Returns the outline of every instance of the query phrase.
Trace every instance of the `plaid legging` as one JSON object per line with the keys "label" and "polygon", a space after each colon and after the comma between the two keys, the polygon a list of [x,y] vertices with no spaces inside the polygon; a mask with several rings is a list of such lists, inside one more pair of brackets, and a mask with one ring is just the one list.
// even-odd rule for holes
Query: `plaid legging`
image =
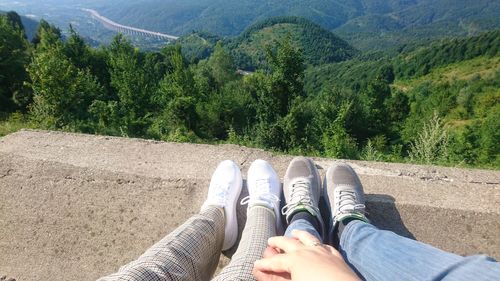
{"label": "plaid legging", "polygon": [[[182,225],[154,245],[136,260],[120,268],[118,272],[99,279],[99,281],[120,280],[162,281],[166,280],[187,281],[210,280],[218,264],[224,238],[224,229],[225,221],[223,209],[215,207],[206,209],[199,214],[195,215]],[[255,280],[252,274],[253,262],[261,258],[266,247],[268,238],[276,235],[276,219],[273,211],[265,207],[255,206],[248,210],[246,222],[240,243],[230,262],[214,280]]]}

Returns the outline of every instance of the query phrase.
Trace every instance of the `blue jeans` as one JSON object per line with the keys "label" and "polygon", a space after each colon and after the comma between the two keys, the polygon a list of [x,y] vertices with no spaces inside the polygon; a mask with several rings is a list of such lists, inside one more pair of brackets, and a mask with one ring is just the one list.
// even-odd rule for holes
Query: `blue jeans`
{"label": "blue jeans", "polygon": [[304,219],[299,219],[294,221],[287,227],[287,228],[284,234],[284,236],[288,237],[292,237],[291,233],[294,229],[298,230],[302,230],[307,232],[313,235],[318,238],[322,243],[324,241],[319,233],[310,222]]}
{"label": "blue jeans", "polygon": [[[442,251],[429,245],[400,236],[392,232],[381,230],[370,224],[358,220],[350,222],[345,228],[340,239],[340,251],[345,259],[363,280],[461,280],[465,281],[474,280],[480,281],[487,280],[497,280],[500,276],[500,264],[485,256],[476,256],[464,257]],[[290,236],[292,229],[306,230],[319,238],[318,233],[308,221],[298,219],[287,228],[285,236]]]}

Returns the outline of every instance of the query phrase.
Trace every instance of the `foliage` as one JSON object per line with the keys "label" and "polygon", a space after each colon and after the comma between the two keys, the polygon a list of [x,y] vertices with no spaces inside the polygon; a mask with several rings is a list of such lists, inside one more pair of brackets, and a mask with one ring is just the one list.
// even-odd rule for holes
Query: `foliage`
{"label": "foliage", "polygon": [[418,1],[397,1],[405,8],[400,9],[396,8],[389,12],[363,15],[350,20],[334,31],[354,46],[361,50],[395,50],[410,44],[426,45],[432,41],[441,38],[476,35],[481,32],[500,28],[499,15],[500,3],[486,0],[481,0],[472,2],[467,0],[444,0],[432,1],[426,0]]}
{"label": "foliage", "polygon": [[[23,110],[26,105],[23,99],[29,100],[29,89],[25,88],[23,83],[27,80],[27,76],[25,66],[29,60],[29,46],[19,22],[11,13],[11,17],[0,15],[0,112],[10,112],[19,109]],[[14,20],[11,19],[13,16]]]}
{"label": "foliage", "polygon": [[194,63],[207,58],[211,55],[217,42],[221,40],[220,36],[207,32],[200,31],[194,32],[194,31],[190,33],[179,38],[175,43],[181,46],[182,54],[189,62]]}
{"label": "foliage", "polygon": [[241,68],[248,69],[252,69],[266,67],[266,56],[263,50],[266,48],[275,48],[276,42],[280,41],[286,38],[292,41],[295,46],[302,49],[304,60],[306,64],[314,65],[342,61],[352,58],[358,52],[352,46],[332,33],[313,23],[303,18],[293,17],[275,17],[257,22],[248,28],[236,38],[229,40],[228,47],[237,61],[237,65]]}
{"label": "foliage", "polygon": [[13,23],[17,24],[18,28],[22,29],[25,35],[25,38],[31,40],[33,37],[36,31],[38,24],[38,22],[28,17],[20,15],[14,11],[7,11],[9,12],[0,11],[0,15],[6,15],[11,24]]}
{"label": "foliage", "polygon": [[356,144],[356,140],[351,137],[348,133],[346,129],[346,120],[348,116],[352,104],[348,103],[344,103],[341,107],[337,116],[333,121],[330,126],[327,127],[322,136],[322,144],[324,151],[325,156],[336,158],[342,158],[347,159],[352,158],[356,158],[358,152]]}
{"label": "foliage", "polygon": [[8,115],[4,114],[0,114],[0,137],[19,131],[21,129],[35,127],[34,124],[30,123],[29,118],[25,115],[19,112],[15,112]]}
{"label": "foliage", "polygon": [[186,34],[194,30],[204,30],[224,36],[236,36],[250,25],[260,20],[276,16],[298,16],[303,17],[339,34],[357,48],[365,50],[384,50],[401,44],[450,36],[461,36],[477,34],[478,31],[490,30],[500,27],[498,19],[500,8],[498,1],[482,0],[473,1],[467,0],[422,0],[402,1],[372,0],[338,1],[321,0],[307,1],[286,0],[276,1],[248,0],[187,0],[181,1],[140,0],[104,6],[103,11],[109,17],[130,25],[177,34]]}
{"label": "foliage", "polygon": [[[276,150],[282,152],[376,161],[404,161],[500,168],[499,128],[500,100],[500,58],[497,51],[498,31],[461,39],[436,42],[425,47],[405,48],[392,57],[373,53],[364,53],[345,61],[314,66],[308,62],[307,51],[299,46],[293,35],[278,29],[269,29],[273,45],[261,46],[263,67],[245,75],[237,73],[237,61],[227,39],[209,43],[210,55],[206,57],[186,58],[182,45],[169,45],[156,52],[145,52],[133,47],[130,41],[119,34],[108,47],[92,48],[73,30],[64,40],[56,28],[47,23],[40,23],[34,45],[26,40],[15,19],[10,23],[4,15],[0,20],[0,35],[6,43],[0,45],[1,56],[0,67],[2,110],[0,133],[13,131],[23,126],[92,133],[150,138],[168,141],[210,142],[214,143],[227,142]],[[248,33],[250,37],[264,30],[284,23],[274,23],[279,19],[272,19]]]}
{"label": "foliage", "polygon": [[408,54],[403,53],[395,62],[395,71],[399,77],[404,78],[426,75],[434,68],[456,62],[471,59],[481,55],[486,55],[492,57],[496,56],[500,50],[500,30],[488,32],[473,37],[448,39],[434,43],[427,47],[419,49]]}
{"label": "foliage", "polygon": [[155,90],[155,81],[148,81],[147,74],[142,66],[144,58],[143,54],[133,47],[122,35],[118,35],[109,47],[109,53],[108,64],[110,76],[110,83],[116,95],[112,97],[112,102],[116,102],[118,119],[119,117],[120,129],[126,136],[140,136],[144,134],[149,121],[148,110],[150,106],[149,94]]}
{"label": "foliage", "polygon": [[60,39],[61,39],[61,30],[55,26],[50,24],[46,21],[45,20],[41,20],[38,26],[35,34],[31,42],[38,48],[50,48],[50,46],[54,44]]}
{"label": "foliage", "polygon": [[[58,43],[54,48],[37,52],[32,62],[28,67],[28,72],[30,76],[30,86],[34,93],[33,102],[30,106],[30,112],[33,117],[33,120],[43,128],[56,129],[64,129],[80,131],[86,131],[85,126],[85,122],[89,120],[90,116],[88,110],[93,101],[99,98],[102,93],[103,89],[92,75],[87,71],[77,69],[65,56],[62,50],[62,46]],[[43,34],[40,42],[44,40]]]}
{"label": "foliage", "polygon": [[410,145],[409,156],[412,161],[429,164],[439,161],[446,161],[448,156],[448,147],[449,139],[448,134],[442,122],[436,112],[433,117],[425,123],[421,131]]}

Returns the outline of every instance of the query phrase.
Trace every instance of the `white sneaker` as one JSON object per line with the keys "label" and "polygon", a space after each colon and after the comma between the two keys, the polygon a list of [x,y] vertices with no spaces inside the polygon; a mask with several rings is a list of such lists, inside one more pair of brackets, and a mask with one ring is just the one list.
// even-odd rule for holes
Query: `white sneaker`
{"label": "white sneaker", "polygon": [[279,204],[280,200],[281,188],[279,177],[271,165],[266,161],[259,159],[252,163],[248,171],[247,180],[247,184],[249,195],[241,200],[241,205],[248,204],[248,208],[255,206],[263,206],[269,208],[275,212],[277,227],[278,231],[281,230],[281,225],[280,208]]}
{"label": "white sneaker", "polygon": [[236,211],[236,204],[240,195],[242,187],[242,178],[240,170],[237,164],[230,160],[225,160],[219,164],[212,176],[208,192],[207,198],[201,208],[202,211],[210,206],[222,207],[224,210],[226,220],[225,227],[225,236],[222,250],[228,250],[235,244],[238,234],[238,229]]}

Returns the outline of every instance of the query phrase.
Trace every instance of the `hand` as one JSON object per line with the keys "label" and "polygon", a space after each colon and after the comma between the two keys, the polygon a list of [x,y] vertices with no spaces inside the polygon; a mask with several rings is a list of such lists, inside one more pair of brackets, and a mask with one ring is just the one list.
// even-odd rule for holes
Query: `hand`
{"label": "hand", "polygon": [[347,264],[339,252],[331,246],[321,244],[317,238],[305,231],[294,231],[291,235],[295,238],[281,237],[273,237],[268,240],[268,247],[264,253],[263,259],[256,261],[254,265],[253,275],[260,281],[282,281],[286,280],[301,281],[315,280],[318,281],[349,281],[360,280]]}

